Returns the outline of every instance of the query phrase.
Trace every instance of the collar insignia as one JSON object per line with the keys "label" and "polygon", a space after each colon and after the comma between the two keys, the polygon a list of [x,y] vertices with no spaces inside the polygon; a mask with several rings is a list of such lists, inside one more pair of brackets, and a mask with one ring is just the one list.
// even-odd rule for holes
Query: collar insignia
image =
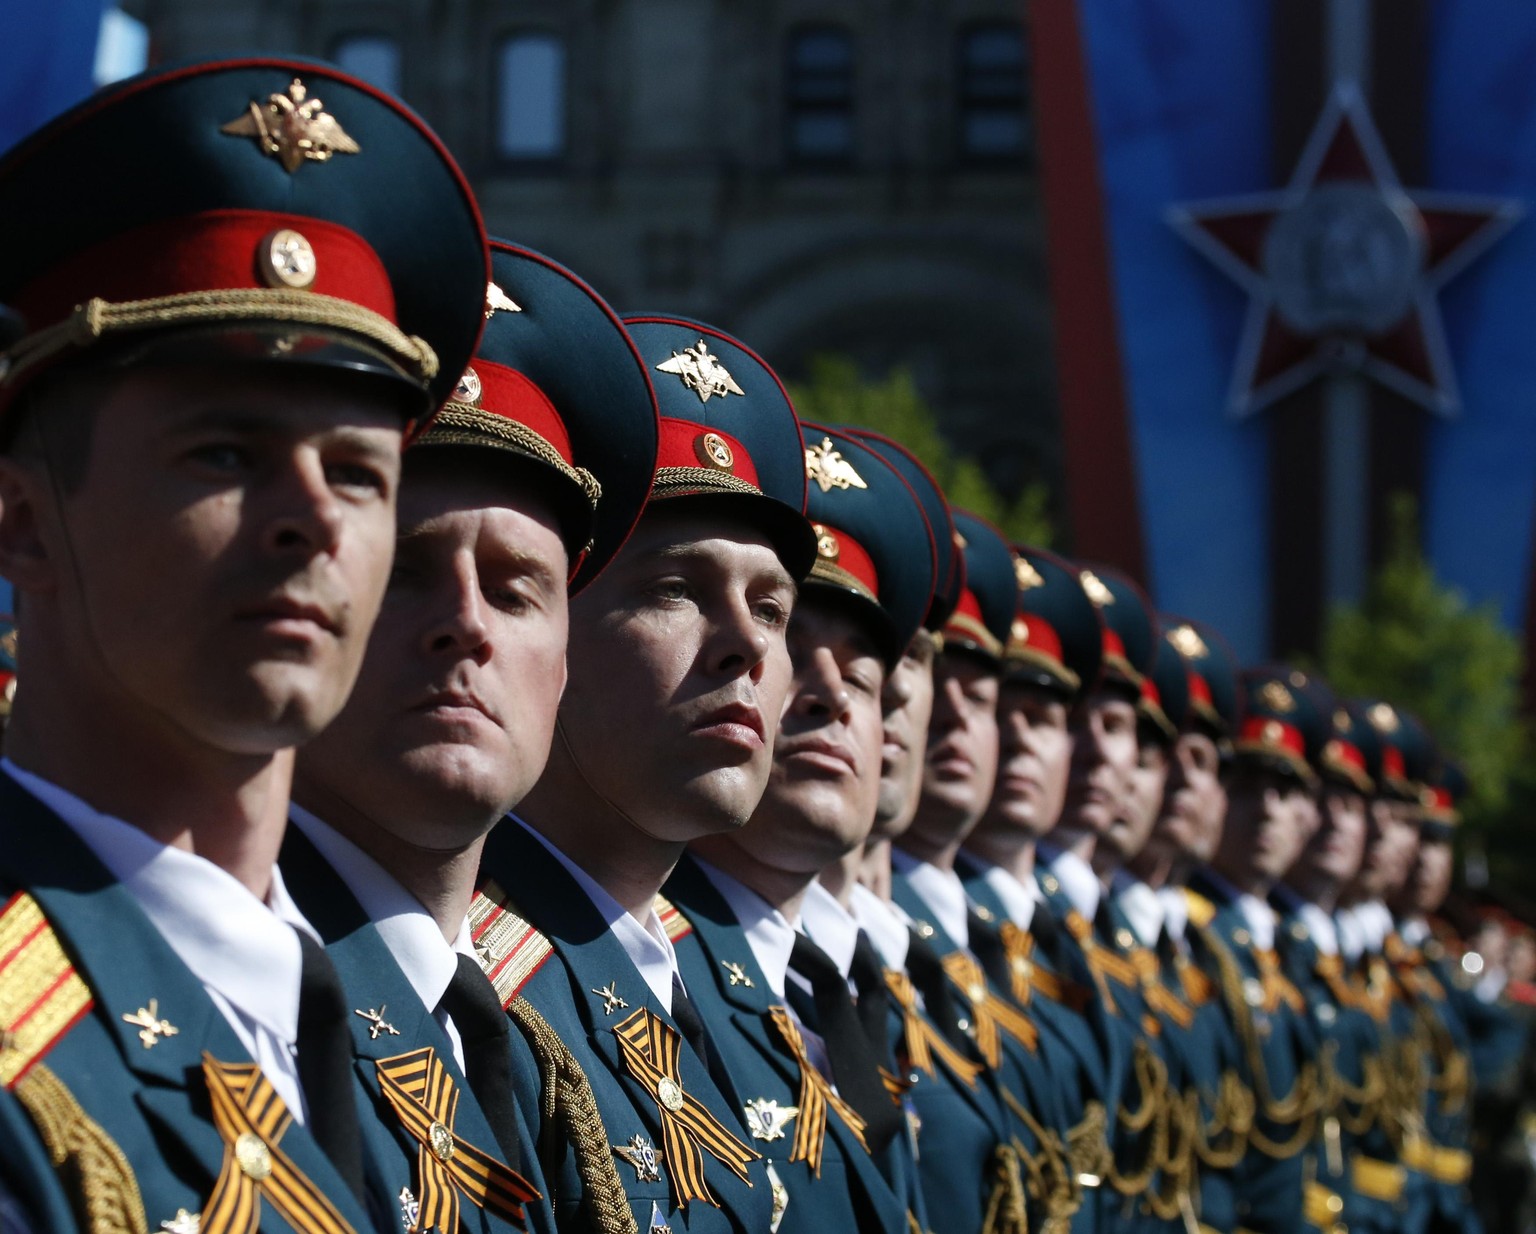
{"label": "collar insignia", "polygon": [[819,444],[807,447],[805,451],[807,476],[825,493],[835,487],[841,490],[852,488],[867,489],[867,484],[834,446],[830,437],[825,437]]}
{"label": "collar insignia", "polygon": [[497,311],[522,312],[522,307],[515,302],[494,282],[488,282],[487,287],[485,319],[489,320]]}
{"label": "collar insignia", "polygon": [[669,359],[656,365],[656,370],[679,376],[686,387],[694,391],[704,404],[713,396],[725,397],[732,394],[744,397],[744,392],[718,358],[709,352],[705,340],[701,338],[696,347],[685,348],[682,352],[674,351]]}
{"label": "collar insignia", "polygon": [[605,1016],[609,1016],[619,1009],[627,1009],[629,1005],[616,991],[616,982],[611,981],[607,986],[600,988],[594,988],[590,991],[605,1000],[602,1009]]}
{"label": "collar insignia", "polygon": [[379,1008],[366,1010],[355,1009],[353,1014],[367,1021],[370,1040],[377,1040],[381,1034],[396,1036],[400,1035],[399,1031],[382,1017],[387,1010],[387,1005],[381,1004]]}
{"label": "collar insignia", "polygon": [[221,132],[232,136],[253,138],[263,154],[276,158],[291,175],[304,161],[327,162],[336,154],[357,154],[361,149],[333,116],[324,111],[321,99],[307,97],[307,88],[295,77],[285,93],[272,93],[264,105],[252,100],[245,114],[221,126]]}
{"label": "collar insignia", "polygon": [[757,1098],[747,1103],[744,1109],[749,1131],[753,1138],[766,1142],[784,1138],[788,1124],[801,1112],[797,1106],[782,1106],[775,1100]]}
{"label": "collar insignia", "polygon": [[754,981],[740,963],[732,961],[723,961],[722,966],[727,970],[730,986],[742,985],[749,989],[754,987]]}
{"label": "collar insignia", "polygon": [[613,1153],[635,1168],[637,1182],[655,1182],[660,1180],[660,1171],[659,1166],[662,1156],[645,1135],[636,1133],[625,1145],[612,1145]]}
{"label": "collar insignia", "polygon": [[179,1029],[167,1020],[159,1017],[157,999],[150,998],[147,1007],[142,1007],[132,1014],[123,1014],[121,1018],[128,1024],[139,1028],[138,1036],[144,1048],[148,1049],[158,1044],[161,1039],[178,1035]]}

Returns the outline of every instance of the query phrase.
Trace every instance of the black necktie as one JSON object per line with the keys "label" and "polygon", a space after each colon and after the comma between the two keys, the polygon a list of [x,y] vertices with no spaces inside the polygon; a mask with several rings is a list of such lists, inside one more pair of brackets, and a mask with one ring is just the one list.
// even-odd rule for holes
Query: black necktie
{"label": "black necktie", "polygon": [[465,1077],[491,1127],[506,1164],[517,1170],[521,1165],[518,1157],[520,1144],[513,1098],[508,1020],[496,991],[477,963],[470,956],[457,956],[457,969],[437,1008],[448,1016],[459,1033],[465,1061]]}
{"label": "black necktie", "polygon": [[866,1122],[865,1139],[872,1153],[880,1153],[901,1128],[903,1120],[880,1075],[877,1056],[850,997],[847,982],[832,960],[804,934],[796,934],[789,967],[811,984],[816,1020],[813,1027],[823,1038],[837,1091]]}
{"label": "black necktie", "polygon": [[971,911],[968,916],[968,939],[971,949],[990,981],[1001,990],[1010,990],[1012,986],[1011,969],[1000,931]]}
{"label": "black necktie", "polygon": [[699,1012],[688,996],[678,974],[674,972],[672,982],[671,1015],[685,1040],[703,1064],[723,1096],[734,1103],[734,1090],[711,1043]]}
{"label": "black necktie", "polygon": [[881,1064],[889,1067],[892,1062],[889,1018],[890,1012],[890,993],[885,981],[883,965],[868,934],[862,928],[857,935],[850,967],[850,976],[857,992],[856,1005],[860,1021]]}
{"label": "black necktie", "polygon": [[297,1069],[307,1108],[306,1127],[359,1199],[364,1199],[362,1140],[353,1087],[353,1050],[347,1023],[348,1010],[340,979],[321,945],[303,930],[296,930],[302,955],[297,1047]]}

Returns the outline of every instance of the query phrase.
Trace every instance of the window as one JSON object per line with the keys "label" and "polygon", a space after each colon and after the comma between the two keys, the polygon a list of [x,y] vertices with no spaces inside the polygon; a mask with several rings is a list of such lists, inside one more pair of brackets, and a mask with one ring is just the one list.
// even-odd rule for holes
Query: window
{"label": "window", "polygon": [[961,32],[959,46],[959,103],[960,149],[966,157],[979,160],[1012,160],[1024,157],[1027,147],[1025,104],[1025,48],[1022,28],[1018,23],[1000,22],[975,25]]}
{"label": "window", "polygon": [[522,160],[548,160],[557,158],[565,152],[566,49],[563,41],[555,35],[529,32],[506,39],[499,49],[497,64],[497,102],[496,131],[497,152],[504,158]]}
{"label": "window", "polygon": [[343,70],[387,93],[398,96],[401,91],[401,50],[397,40],[389,36],[377,34],[357,34],[341,38],[332,47],[332,59]]}
{"label": "window", "polygon": [[854,58],[852,38],[843,27],[819,25],[802,27],[791,32],[787,46],[785,95],[786,99],[787,149],[791,159],[806,162],[845,162],[851,158],[854,145]]}

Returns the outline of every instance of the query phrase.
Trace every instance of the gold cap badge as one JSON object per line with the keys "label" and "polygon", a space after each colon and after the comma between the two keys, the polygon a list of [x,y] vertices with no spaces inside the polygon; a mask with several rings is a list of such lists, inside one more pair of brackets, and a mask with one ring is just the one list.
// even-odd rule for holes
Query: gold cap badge
{"label": "gold cap badge", "polygon": [[1102,580],[1090,570],[1085,569],[1080,572],[1080,581],[1084,590],[1095,606],[1101,608],[1113,605],[1115,601],[1113,594]]}
{"label": "gold cap badge", "polygon": [[1020,590],[1029,590],[1046,585],[1045,581],[1036,568],[1028,559],[1020,555],[1014,555],[1014,567],[1017,584]]}
{"label": "gold cap badge", "polygon": [[744,392],[718,358],[709,352],[705,340],[701,338],[696,347],[685,348],[682,352],[674,351],[669,359],[656,365],[657,371],[678,375],[686,387],[694,391],[703,403],[707,403],[712,396],[724,397],[731,394],[744,396]]}
{"label": "gold cap badge", "polygon": [[305,236],[295,230],[285,228],[270,233],[258,247],[258,273],[267,285],[274,288],[307,289],[314,283],[318,268],[317,258],[312,246]]}
{"label": "gold cap badge", "polygon": [[1188,659],[1203,659],[1209,656],[1209,649],[1197,631],[1189,624],[1181,624],[1168,631],[1167,639],[1177,652]]}
{"label": "gold cap badge", "polygon": [[1295,710],[1296,704],[1292,695],[1285,685],[1278,681],[1265,682],[1259,693],[1259,701],[1270,710],[1282,714],[1287,714]]}
{"label": "gold cap badge", "polygon": [[867,484],[850,463],[846,461],[829,437],[824,437],[819,444],[805,448],[806,469],[808,478],[814,481],[825,494],[835,487],[841,490],[852,488],[867,489]]}
{"label": "gold cap badge", "polygon": [[734,463],[734,455],[726,441],[716,433],[706,432],[696,437],[694,444],[695,455],[703,466],[714,470],[731,471]]}
{"label": "gold cap badge", "polygon": [[467,367],[455,387],[453,397],[455,401],[474,407],[478,407],[483,396],[483,382],[472,367]]}
{"label": "gold cap badge", "polygon": [[263,154],[276,158],[290,175],[305,161],[327,162],[336,154],[358,154],[360,148],[333,116],[324,111],[321,99],[307,97],[307,89],[299,78],[294,78],[285,93],[272,93],[264,105],[252,99],[245,114],[221,126],[221,132],[232,136],[253,138]]}
{"label": "gold cap badge", "polygon": [[1380,702],[1373,705],[1367,713],[1367,717],[1372,726],[1380,732],[1386,734],[1397,732],[1400,723],[1397,714],[1390,704],[1384,702]]}
{"label": "gold cap badge", "polygon": [[498,311],[517,312],[522,312],[522,307],[515,302],[494,282],[489,282],[487,286],[486,306],[484,316],[487,321]]}
{"label": "gold cap badge", "polygon": [[840,543],[836,535],[824,525],[819,523],[813,523],[813,530],[817,537],[817,549],[818,557],[829,562],[835,563],[840,557]]}

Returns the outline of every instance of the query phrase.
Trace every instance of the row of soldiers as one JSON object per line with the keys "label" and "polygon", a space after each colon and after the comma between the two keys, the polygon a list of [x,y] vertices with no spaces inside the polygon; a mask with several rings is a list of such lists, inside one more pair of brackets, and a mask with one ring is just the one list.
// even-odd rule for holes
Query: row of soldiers
{"label": "row of soldiers", "polygon": [[958,509],[902,445],[865,430],[801,422],[769,364],[721,329],[663,313],[619,316],[580,278],[523,245],[487,238],[461,173],[421,120],[396,101],[320,63],[258,59],[164,69],[89,99],[0,161],[0,222],[17,243],[0,272],[15,337],[0,357],[0,572],[16,587],[20,652],[0,789],[0,1229],[34,1231],[711,1231],[1476,1230],[1467,1195],[1472,1042],[1492,1005],[1466,999],[1426,918],[1447,891],[1459,781],[1419,725],[1384,701],[1336,700],[1318,679],[1286,667],[1242,671],[1209,627],[1157,615],[1130,579],[1017,544]]}

